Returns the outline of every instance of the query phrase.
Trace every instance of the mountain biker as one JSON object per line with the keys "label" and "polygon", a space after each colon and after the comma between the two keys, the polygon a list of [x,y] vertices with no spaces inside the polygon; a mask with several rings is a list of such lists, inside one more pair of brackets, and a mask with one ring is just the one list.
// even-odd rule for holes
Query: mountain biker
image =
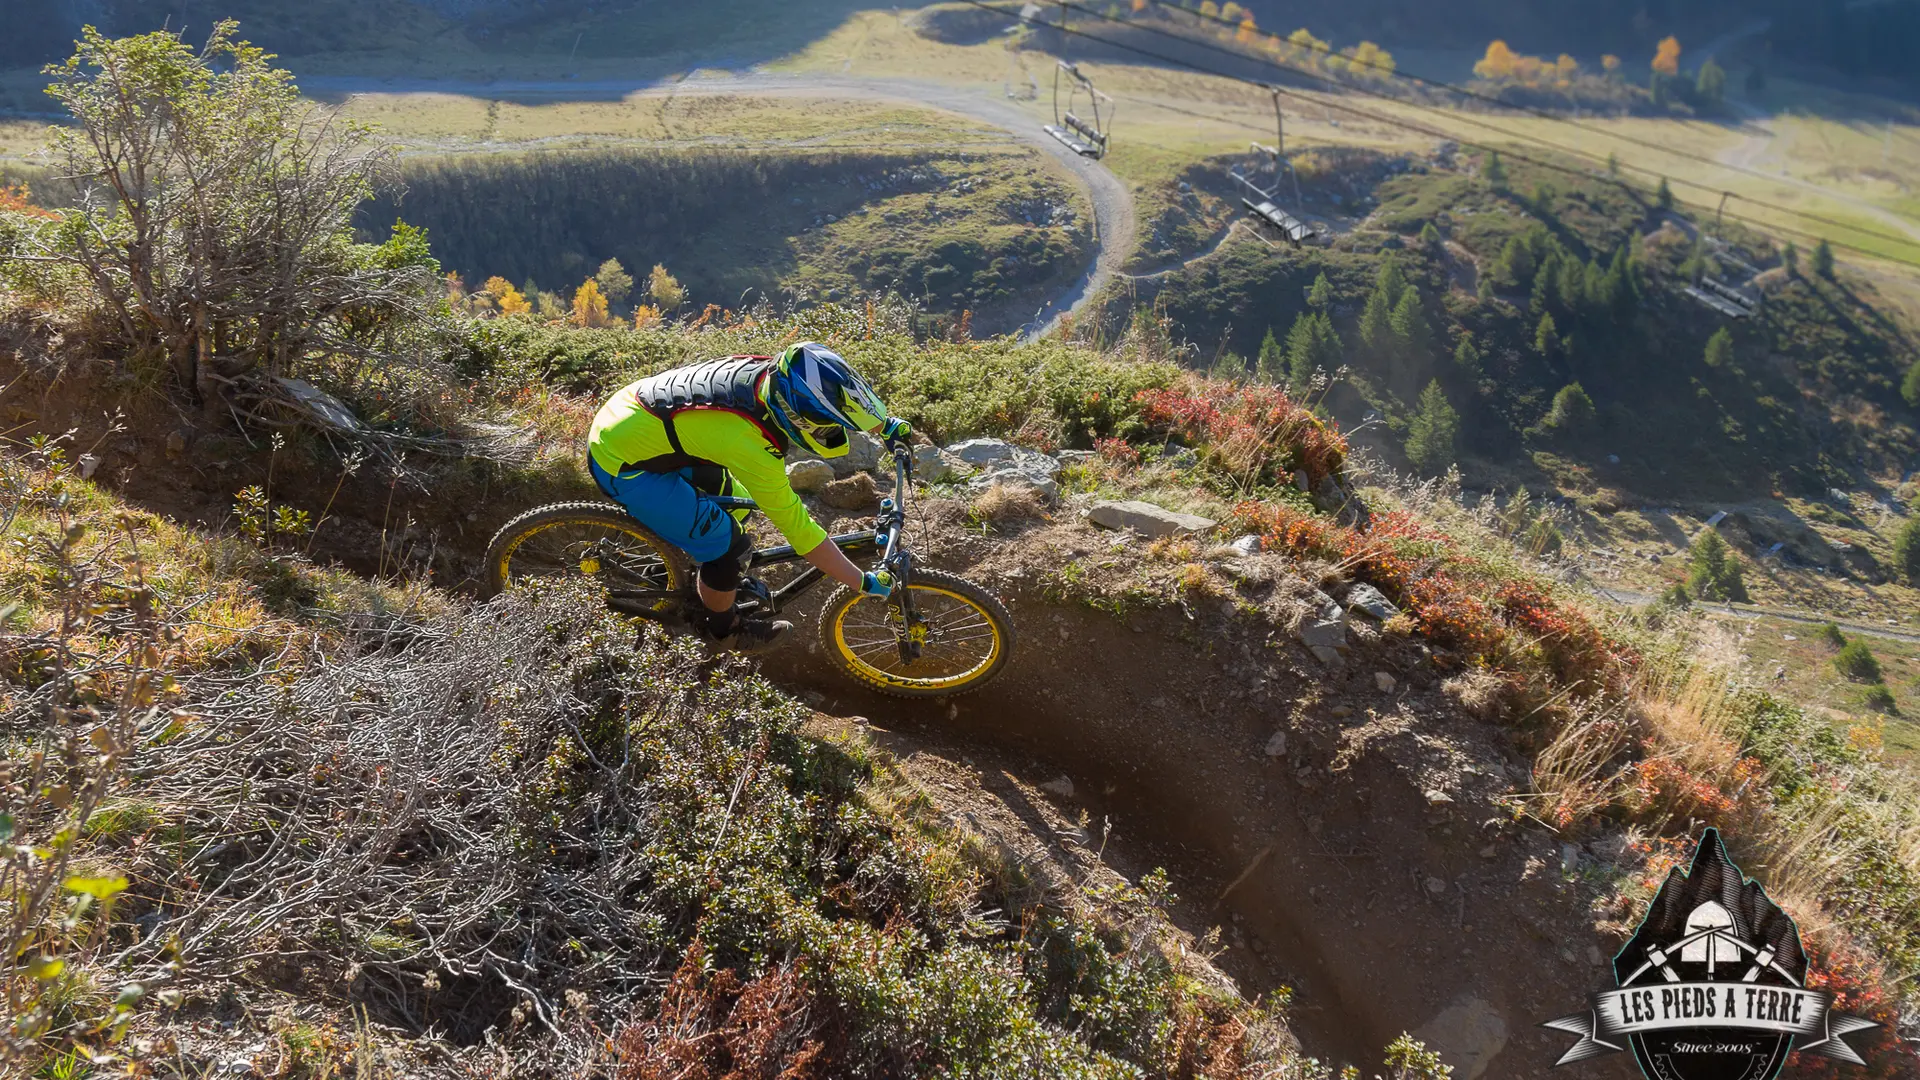
{"label": "mountain biker", "polygon": [[697,588],[702,607],[693,613],[695,628],[712,641],[745,651],[770,647],[793,629],[790,621],[743,617],[734,604],[751,540],[740,524],[746,512],[727,513],[714,499],[743,488],[801,556],[834,580],[867,595],[886,597],[894,584],[887,572],[862,572],[832,543],[801,502],[785,475],[785,457],[796,444],[827,460],[848,454],[853,429],[879,433],[892,445],[910,437],[911,427],[888,413],[871,386],[839,356],[816,342],[788,346],[779,356],[729,356],[667,371],[622,387],[596,414],[589,435],[589,469],[602,491],[664,540],[683,549],[699,565]]}

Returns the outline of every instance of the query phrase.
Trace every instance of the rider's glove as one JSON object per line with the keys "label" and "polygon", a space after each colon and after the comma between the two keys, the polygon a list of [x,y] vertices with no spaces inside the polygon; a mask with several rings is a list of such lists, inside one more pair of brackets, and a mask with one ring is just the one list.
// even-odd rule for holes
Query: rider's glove
{"label": "rider's glove", "polygon": [[885,598],[890,596],[895,583],[892,575],[886,570],[866,572],[863,576],[861,590],[864,595]]}
{"label": "rider's glove", "polygon": [[882,430],[883,440],[890,445],[907,445],[914,431],[909,423],[897,417],[887,419]]}

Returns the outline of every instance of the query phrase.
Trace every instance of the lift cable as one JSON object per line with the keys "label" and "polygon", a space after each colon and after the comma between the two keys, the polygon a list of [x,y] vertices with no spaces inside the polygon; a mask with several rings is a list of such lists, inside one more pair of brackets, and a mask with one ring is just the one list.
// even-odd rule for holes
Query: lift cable
{"label": "lift cable", "polygon": [[[1349,90],[1403,106],[1433,113],[1515,140],[1533,143],[1557,152],[1596,162],[1600,160],[1592,153],[1538,136],[1521,133],[1468,115],[1419,102],[1412,102],[1381,90],[1362,86],[1347,86]],[[1103,20],[1240,60],[1307,77],[1322,77],[1319,73],[1296,67],[1272,58],[1256,56],[1215,43],[1189,37],[1160,27],[1145,26],[1065,0],[1059,6]],[[1920,241],[1871,229],[1849,222],[1739,194],[1735,196],[1755,206],[1885,242],[1920,249]],[[1600,128],[1537,111],[1543,117],[1576,126],[1582,130],[1618,138],[1622,142],[1774,182],[1779,179],[1753,169],[1719,163],[1710,158],[1611,133]],[[1203,73],[1266,88],[1268,84],[1208,68],[1183,59],[1168,56],[1062,25],[1059,29],[1067,33]],[[1716,195],[1725,192],[1710,184],[1666,175],[1646,166],[1621,162],[1619,167]],[[1459,92],[1473,96],[1474,92],[1461,88]],[[983,7],[977,0],[965,1]]]}
{"label": "lift cable", "polygon": [[[1484,144],[1467,141],[1447,131],[1427,127],[1405,118],[1388,116],[1324,97],[1310,97],[1295,91],[1281,91],[1306,101],[1389,126],[1398,127],[1483,152],[1504,153],[1511,159],[1534,167],[1588,180],[1595,174],[1567,165]],[[1193,62],[1062,25],[1056,28],[1067,34],[1203,74],[1270,91],[1271,84],[1207,68]],[[1920,270],[1920,262],[1736,213],[1724,213],[1719,216],[1764,232],[1776,233],[1814,242],[1826,241],[1833,247]],[[1476,124],[1521,142],[1533,142],[1599,166],[1605,164],[1587,152],[1557,146],[1535,137],[1513,132],[1456,114],[1446,114],[1452,119]],[[1253,127],[1245,121],[1134,97],[1138,104],[1263,133],[1266,129]],[[1747,199],[1759,206],[1811,220],[1823,220],[1803,212]],[[1918,247],[1917,243],[1842,224],[1847,228],[1880,239]],[[1687,180],[1669,180],[1674,183],[1726,196],[1732,194]],[[1002,10],[982,0],[960,0],[974,7],[1004,15]],[[1704,212],[1710,209],[1703,204],[1676,198],[1675,203]],[[1644,167],[1622,165],[1650,175],[1661,175]],[[1254,59],[1239,53],[1230,53],[1238,59]],[[1205,44],[1182,38],[1178,39],[1193,44]],[[1285,70],[1296,70],[1268,62]],[[1428,111],[1441,112],[1428,106]]]}

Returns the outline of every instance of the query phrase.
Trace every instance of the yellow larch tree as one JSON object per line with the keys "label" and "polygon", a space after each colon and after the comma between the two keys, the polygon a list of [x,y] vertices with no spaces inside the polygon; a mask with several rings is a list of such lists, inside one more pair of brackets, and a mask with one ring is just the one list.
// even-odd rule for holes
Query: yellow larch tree
{"label": "yellow larch tree", "polygon": [[1680,55],[1683,49],[1675,36],[1669,36],[1658,44],[1655,56],[1651,64],[1652,70],[1661,75],[1671,77],[1678,75]]}
{"label": "yellow larch tree", "polygon": [[571,319],[574,324],[585,327],[605,327],[609,322],[608,302],[597,281],[589,277],[574,294]]}
{"label": "yellow larch tree", "polygon": [[1489,43],[1483,58],[1474,66],[1474,75],[1489,81],[1499,81],[1511,79],[1514,75],[1518,58],[1504,40],[1497,39]]}
{"label": "yellow larch tree", "polygon": [[495,305],[502,316],[525,314],[531,311],[532,306],[521,292],[504,278],[496,275],[487,279],[483,290],[492,297]]}

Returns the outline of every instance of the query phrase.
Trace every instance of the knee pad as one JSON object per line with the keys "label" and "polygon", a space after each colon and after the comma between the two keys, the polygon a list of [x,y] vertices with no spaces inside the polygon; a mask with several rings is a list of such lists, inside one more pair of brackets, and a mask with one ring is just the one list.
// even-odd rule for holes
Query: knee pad
{"label": "knee pad", "polygon": [[743,576],[744,558],[752,550],[752,538],[736,525],[733,529],[733,540],[726,553],[718,559],[702,563],[699,568],[699,578],[709,589],[719,592],[731,592],[737,589]]}

